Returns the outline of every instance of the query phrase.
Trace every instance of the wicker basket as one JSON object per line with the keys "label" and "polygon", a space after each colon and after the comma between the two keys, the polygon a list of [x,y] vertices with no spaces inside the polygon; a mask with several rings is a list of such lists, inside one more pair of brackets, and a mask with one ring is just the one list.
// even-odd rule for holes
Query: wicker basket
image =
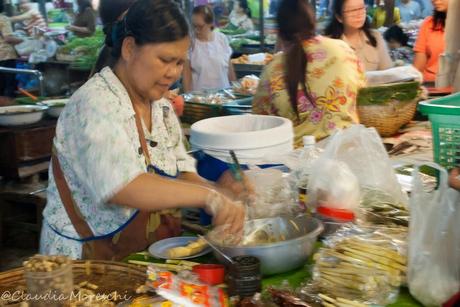
{"label": "wicker basket", "polygon": [[57,53],[56,55],[56,59],[57,61],[68,62],[74,62],[77,58],[77,56],[63,53]]}
{"label": "wicker basket", "polygon": [[[88,261],[78,260],[73,262],[73,276],[75,285],[85,281],[97,285],[98,289],[94,291],[100,294],[109,294],[115,291],[124,296],[133,298],[137,296],[136,289],[145,283],[146,277],[146,268],[118,262],[106,261],[96,261],[92,260]],[[26,291],[26,282],[24,278],[24,272],[23,267],[16,269],[0,273],[0,293],[20,291]],[[0,298],[0,305],[4,303]],[[16,301],[18,304],[22,301]]]}
{"label": "wicker basket", "polygon": [[383,105],[358,105],[358,112],[361,123],[367,127],[374,127],[382,137],[388,137],[397,133],[400,128],[411,121],[414,117],[419,99],[417,98],[408,102],[392,101],[388,102]]}
{"label": "wicker basket", "polygon": [[224,115],[224,111],[221,105],[216,105],[201,103],[189,102],[185,102],[183,115],[181,117],[181,122],[188,124],[192,124],[203,119],[214,117],[222,116]]}

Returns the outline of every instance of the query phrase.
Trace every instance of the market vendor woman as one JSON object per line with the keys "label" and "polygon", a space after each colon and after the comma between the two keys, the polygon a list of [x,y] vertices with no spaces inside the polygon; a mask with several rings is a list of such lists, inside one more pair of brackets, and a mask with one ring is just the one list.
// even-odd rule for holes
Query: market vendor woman
{"label": "market vendor woman", "polygon": [[90,0],[77,0],[78,7],[78,11],[74,21],[71,25],[67,26],[66,29],[73,32],[76,36],[81,37],[86,37],[91,36],[94,34],[96,27],[96,15],[92,7]]}
{"label": "market vendor woman", "polygon": [[180,234],[180,214],[178,209],[186,207],[204,208],[213,215],[215,225],[228,224],[232,233],[241,230],[244,219],[244,208],[217,191],[217,186],[209,184],[196,175],[194,161],[186,153],[183,145],[181,127],[168,100],[161,99],[170,86],[180,77],[190,43],[187,22],[176,4],[169,0],[138,0],[130,8],[124,17],[113,25],[105,41],[112,49],[112,56],[117,59],[113,68],[106,67],[92,78],[73,95],[59,119],[54,142],[54,153],[50,169],[49,184],[40,245],[40,253],[69,255],[73,258],[100,259],[121,259],[134,252],[146,249],[154,241]]}

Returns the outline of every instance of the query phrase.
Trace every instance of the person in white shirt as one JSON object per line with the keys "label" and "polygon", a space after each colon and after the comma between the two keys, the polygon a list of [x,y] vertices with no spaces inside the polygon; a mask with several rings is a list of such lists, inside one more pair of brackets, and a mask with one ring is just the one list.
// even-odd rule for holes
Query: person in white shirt
{"label": "person in white shirt", "polygon": [[195,38],[189,53],[189,57],[184,66],[183,79],[184,92],[226,88],[230,87],[230,81],[235,81],[236,77],[231,60],[232,50],[226,36],[220,32],[214,30],[214,15],[211,8],[207,6],[198,6],[194,8],[192,15],[192,24],[194,28]]}
{"label": "person in white shirt", "polygon": [[421,19],[422,17],[422,12],[420,4],[418,2],[411,0],[401,0],[399,7],[401,19],[401,21],[407,23],[413,20]]}
{"label": "person in white shirt", "polygon": [[251,11],[248,6],[247,0],[235,0],[234,3],[233,9],[229,16],[230,23],[235,27],[243,29],[247,31],[250,31],[254,30],[254,25],[251,19],[252,16]]}

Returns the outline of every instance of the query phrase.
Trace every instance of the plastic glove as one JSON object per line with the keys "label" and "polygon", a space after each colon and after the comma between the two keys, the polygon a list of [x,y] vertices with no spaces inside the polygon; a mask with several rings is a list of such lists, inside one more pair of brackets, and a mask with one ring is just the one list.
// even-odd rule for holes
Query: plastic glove
{"label": "plastic glove", "polygon": [[235,180],[230,170],[227,170],[220,176],[216,183],[217,187],[223,190],[226,195],[234,199],[244,202],[250,202],[254,200],[255,196],[255,190],[254,186],[251,182],[247,177],[248,176],[243,176],[243,182]]}
{"label": "plastic glove", "polygon": [[207,213],[213,215],[213,224],[216,226],[224,226],[228,229],[229,233],[233,234],[242,233],[244,225],[245,219],[245,207],[239,202],[235,202],[226,197],[222,194],[212,190],[208,196],[206,202],[206,209]]}

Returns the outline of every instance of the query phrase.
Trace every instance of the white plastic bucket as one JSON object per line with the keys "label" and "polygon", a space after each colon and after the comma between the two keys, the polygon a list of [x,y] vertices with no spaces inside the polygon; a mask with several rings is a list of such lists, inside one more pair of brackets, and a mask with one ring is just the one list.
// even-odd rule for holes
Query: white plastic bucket
{"label": "white plastic bucket", "polygon": [[199,121],[192,125],[190,142],[192,146],[193,150],[203,150],[206,154],[225,162],[230,162],[230,150],[234,150],[241,164],[259,164],[265,156],[288,154],[293,150],[293,142],[294,136],[292,122],[288,119],[274,116],[256,115],[238,115],[234,116],[215,117]]}

